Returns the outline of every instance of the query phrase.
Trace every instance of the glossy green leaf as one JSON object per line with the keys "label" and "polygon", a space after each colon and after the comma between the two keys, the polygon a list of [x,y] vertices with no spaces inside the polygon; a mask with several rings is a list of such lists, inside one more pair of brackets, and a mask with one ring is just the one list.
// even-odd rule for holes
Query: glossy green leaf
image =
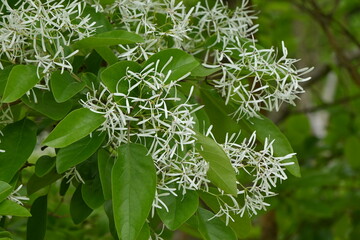
{"label": "glossy green leaf", "polygon": [[74,96],[84,88],[86,84],[80,80],[76,80],[68,71],[64,71],[62,74],[61,71],[56,71],[52,73],[50,81],[50,86],[54,97],[57,102],[60,103],[64,102],[70,99]]}
{"label": "glossy green leaf", "polygon": [[81,190],[82,185],[79,185],[75,191],[72,197],[70,204],[70,214],[72,219],[75,224],[78,224],[82,222],[91,214],[93,210],[88,206],[87,206],[82,197]]}
{"label": "glossy green leaf", "polygon": [[142,228],[137,238],[135,239],[138,240],[149,240],[150,236],[150,229],[148,224],[146,223],[145,223]]}
{"label": "glossy green leaf", "polygon": [[2,130],[2,134],[0,134],[0,148],[6,151],[0,154],[0,180],[3,181],[8,182],[13,178],[16,173],[23,165],[27,160],[33,151],[36,143],[36,133],[37,129],[35,124],[31,121],[26,118],[22,120],[8,125]]}
{"label": "glossy green leaf", "polygon": [[0,216],[3,215],[15,216],[20,217],[27,217],[31,216],[30,212],[24,207],[12,201],[8,200],[4,200],[4,201],[0,203]]}
{"label": "glossy green leaf", "polygon": [[105,134],[101,132],[95,132],[90,136],[88,136],[70,145],[59,150],[56,157],[56,168],[58,173],[62,173],[66,171],[70,168],[84,161],[94,154],[103,142],[105,138]]}
{"label": "glossy green leaf", "polygon": [[[261,118],[242,119],[242,122],[252,131],[256,131],[256,136],[259,141],[264,144],[266,138],[274,139],[275,141],[273,144],[274,156],[279,157],[285,156],[294,152],[288,140],[285,136],[275,124],[269,119],[264,116],[260,116]],[[283,161],[283,163],[288,162],[292,162],[295,164],[285,166],[288,171],[293,175],[297,177],[301,177],[300,169],[296,155],[291,158]]]}
{"label": "glossy green leaf", "polygon": [[[171,69],[171,73],[168,79],[168,81],[180,79],[180,78],[189,73],[199,65],[199,62],[191,55],[179,49],[167,49],[159,52],[153,55],[145,62],[144,67],[145,67],[151,64],[157,65],[157,72],[162,72],[165,76]],[[159,61],[158,65],[155,63]]]}
{"label": "glossy green leaf", "polygon": [[81,187],[82,197],[84,201],[89,207],[93,209],[97,209],[99,207],[103,204],[105,200],[104,199],[103,192],[100,180],[99,174],[97,174],[90,180],[86,180],[84,185]]}
{"label": "glossy green leaf", "polygon": [[43,196],[41,196],[35,200],[33,204],[32,205],[30,212],[32,216],[28,218],[27,227],[27,239],[36,240],[43,240],[45,237],[47,222],[47,195]]}
{"label": "glossy green leaf", "polygon": [[59,192],[60,196],[65,196],[65,195],[68,190],[70,186],[70,184],[69,179],[65,178],[63,178],[60,184],[60,187]]}
{"label": "glossy green leaf", "polygon": [[225,225],[226,224],[216,217],[214,217],[214,214],[209,211],[202,208],[199,208],[198,213],[199,231],[205,240],[236,240],[237,238],[235,234],[231,229],[231,228]]}
{"label": "glossy green leaf", "polygon": [[102,124],[105,120],[102,114],[95,113],[88,109],[84,108],[80,108],[69,113],[55,128],[44,141],[43,144],[52,147],[56,148],[60,148],[65,147],[88,135]]}
{"label": "glossy green leaf", "polygon": [[103,47],[122,44],[129,44],[142,42],[144,41],[142,37],[134,33],[129,32],[121,30],[114,30],[102,33],[83,39],[75,43],[75,47],[78,48],[92,48]]}
{"label": "glossy green leaf", "polygon": [[129,89],[129,84],[128,80],[125,80],[121,81],[124,76],[126,76],[127,69],[128,70],[130,70],[134,72],[137,72],[141,70],[141,66],[135,62],[129,61],[121,61],[117,63],[110,66],[104,70],[101,74],[101,78],[102,82],[106,85],[109,90],[114,93],[117,92],[127,93],[128,87]]}
{"label": "glossy green leaf", "polygon": [[237,194],[236,174],[231,164],[230,160],[224,151],[214,140],[199,133],[196,134],[197,142],[197,149],[201,155],[209,164],[209,169],[207,174],[211,182],[218,187],[223,190],[227,193],[236,196]]}
{"label": "glossy green leaf", "polygon": [[2,102],[7,103],[15,101],[20,98],[28,91],[36,85],[39,81],[37,74],[37,67],[33,65],[17,65],[12,68],[10,73],[8,77],[7,83],[5,87]]}
{"label": "glossy green leaf", "polygon": [[359,169],[360,167],[360,158],[359,160],[360,152],[360,140],[359,138],[354,136],[350,136],[350,137],[346,139],[344,150],[345,157],[351,167],[355,169]]}
{"label": "glossy green leaf", "polygon": [[98,168],[100,179],[105,200],[107,200],[111,199],[111,194],[112,196],[111,189],[111,173],[115,160],[107,151],[103,149],[99,149],[98,154]]}
{"label": "glossy green leaf", "polygon": [[27,194],[30,195],[44,188],[58,180],[58,179],[62,178],[62,175],[58,174],[57,173],[55,169],[52,169],[50,172],[45,175],[41,177],[39,177],[35,174],[32,175],[29,180],[27,186]]}
{"label": "glossy green leaf", "polygon": [[54,157],[46,156],[41,156],[37,161],[35,167],[35,173],[38,177],[42,177],[47,174],[54,168],[55,164],[55,159]]}
{"label": "glossy green leaf", "polygon": [[201,64],[199,65],[191,71],[191,76],[196,77],[205,77],[217,72],[218,72],[222,69],[218,67],[214,68],[206,68],[202,65]]}
{"label": "glossy green leaf", "polygon": [[171,194],[167,196],[162,197],[161,199],[165,204],[168,208],[168,212],[164,207],[160,209],[157,209],[157,213],[167,228],[171,230],[176,230],[182,225],[195,213],[198,208],[199,203],[198,194],[194,191],[188,190],[184,196],[180,190],[176,191],[177,197]]}
{"label": "glossy green leaf", "polygon": [[0,69],[0,96],[2,96],[4,92],[5,87],[7,83],[8,77],[14,65],[11,65],[4,68],[5,69]]}
{"label": "glossy green leaf", "polygon": [[72,108],[72,102],[68,101],[61,103],[56,102],[51,92],[50,92],[46,90],[42,90],[35,88],[32,90],[36,97],[36,103],[35,100],[34,102],[32,97],[24,96],[22,97],[22,101],[29,107],[42,114],[54,120],[60,120],[64,118]]}
{"label": "glossy green leaf", "polygon": [[13,188],[12,187],[12,186],[5,182],[1,181],[0,182],[0,202],[1,202],[7,198],[11,193]]}
{"label": "glossy green leaf", "polygon": [[115,223],[118,234],[122,239],[132,240],[136,239],[150,211],[155,194],[156,184],[156,174],[154,164],[152,159],[148,154],[147,156],[148,151],[143,145],[130,143],[122,145],[118,148],[118,157],[112,170],[112,191],[113,207]]}

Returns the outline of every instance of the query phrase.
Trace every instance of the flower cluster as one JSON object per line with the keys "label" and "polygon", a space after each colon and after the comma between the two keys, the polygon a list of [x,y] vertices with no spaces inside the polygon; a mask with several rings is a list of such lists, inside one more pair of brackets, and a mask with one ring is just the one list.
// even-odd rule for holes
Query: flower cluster
{"label": "flower cluster", "polygon": [[[18,63],[22,64],[29,63],[38,65],[38,75],[47,74],[54,70],[61,68],[62,71],[67,70],[72,71],[72,66],[69,59],[78,52],[71,52],[69,45],[76,41],[89,36],[95,32],[94,22],[90,23],[90,16],[84,16],[83,12],[86,4],[81,1],[67,1],[63,0],[59,1],[53,0],[42,1],[38,0],[28,0],[16,2],[16,8],[12,8],[6,0],[1,0],[0,45],[1,45],[0,58],[6,57],[6,59],[12,63]],[[48,88],[46,83],[44,88]],[[2,67],[0,62],[0,69]]]}

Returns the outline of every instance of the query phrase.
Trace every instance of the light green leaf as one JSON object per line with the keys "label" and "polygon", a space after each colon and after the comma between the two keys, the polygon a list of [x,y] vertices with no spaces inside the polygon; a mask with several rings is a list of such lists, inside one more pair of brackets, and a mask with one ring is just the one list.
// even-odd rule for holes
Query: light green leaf
{"label": "light green leaf", "polygon": [[30,212],[27,209],[20,205],[12,201],[8,200],[4,200],[4,201],[0,203],[0,216],[3,215],[15,216],[20,217],[27,217],[31,216]]}
{"label": "light green leaf", "polygon": [[70,145],[59,150],[56,157],[56,168],[58,173],[62,173],[66,171],[70,168],[84,161],[94,154],[103,142],[105,138],[105,134],[100,132],[95,132],[90,136],[88,136]]}
{"label": "light green leaf", "polygon": [[235,171],[232,166],[230,160],[224,151],[214,140],[199,133],[196,134],[197,142],[197,149],[201,155],[209,164],[209,169],[207,174],[211,182],[218,187],[223,190],[227,193],[236,196],[237,194],[236,175]]}
{"label": "light green leaf", "polygon": [[37,161],[35,167],[35,173],[38,177],[42,177],[47,174],[54,168],[55,164],[55,159],[54,157],[46,156],[41,156]]}
{"label": "light green leaf", "polygon": [[12,68],[7,81],[4,92],[2,102],[7,103],[15,101],[20,98],[28,91],[36,85],[40,80],[37,75],[37,67],[33,65],[17,65]]}
{"label": "light green leaf", "polygon": [[121,61],[117,63],[110,66],[104,70],[101,74],[101,78],[102,82],[106,85],[109,90],[114,93],[117,92],[127,93],[127,91],[129,87],[129,82],[126,80],[121,81],[124,76],[126,76],[127,69],[128,70],[130,70],[134,72],[137,72],[141,70],[141,66],[135,62],[129,61]]}
{"label": "light green leaf", "polygon": [[22,120],[8,125],[2,130],[2,134],[0,134],[0,148],[6,151],[0,154],[0,180],[3,181],[8,182],[15,176],[16,172],[20,169],[30,156],[35,146],[36,142],[36,133],[37,129],[35,124],[31,121],[26,118]]}
{"label": "light green leaf", "polygon": [[1,202],[7,198],[11,193],[13,188],[12,187],[12,186],[5,182],[1,181],[0,182],[0,202]]}
{"label": "light green leaf", "polygon": [[230,227],[226,226],[224,222],[223,222],[218,218],[213,216],[215,215],[209,211],[202,208],[199,208],[198,213],[199,231],[205,240],[236,240],[237,238],[235,234],[231,229]]}
{"label": "light green leaf", "polygon": [[98,154],[98,168],[100,179],[105,200],[107,200],[111,199],[111,173],[115,160],[107,151],[103,149],[99,149]]}
{"label": "light green leaf", "polygon": [[[262,115],[258,118],[242,119],[242,122],[252,131],[256,131],[256,136],[259,141],[264,144],[266,138],[275,139],[273,146],[274,152],[274,156],[281,157],[290,154],[294,152],[288,140],[285,136],[275,124],[269,119]],[[300,169],[296,155],[291,158],[283,161],[283,163],[288,162],[292,162],[295,164],[285,166],[288,171],[293,175],[297,177],[301,177]]]}
{"label": "light green leaf", "polygon": [[151,209],[152,203],[155,195],[156,183],[156,174],[154,164],[152,159],[148,154],[147,156],[148,151],[144,146],[139,144],[129,143],[130,144],[121,145],[118,149],[118,156],[112,171],[112,190],[113,208],[115,224],[119,237],[129,240],[135,240],[139,234]]}
{"label": "light green leaf", "polygon": [[81,190],[82,185],[79,185],[75,191],[72,197],[70,204],[70,214],[72,219],[75,224],[78,224],[82,222],[91,214],[93,210],[89,207],[87,206],[82,197]]}
{"label": "light green leaf", "polygon": [[68,101],[61,103],[56,102],[51,92],[50,92],[46,90],[42,90],[35,88],[33,90],[37,100],[37,102],[31,100],[33,99],[26,96],[22,96],[22,101],[29,107],[42,114],[54,120],[60,120],[64,118],[72,108],[72,102]]}
{"label": "light green leaf", "polygon": [[0,96],[3,96],[3,94],[5,87],[7,83],[8,77],[11,71],[14,66],[15,65],[11,65],[4,68],[5,69],[0,69]]}
{"label": "light green leaf", "polygon": [[43,144],[52,147],[56,148],[60,148],[65,147],[88,135],[102,124],[105,120],[102,114],[95,113],[90,110],[86,108],[80,108],[69,113],[55,128],[44,141]]}
{"label": "light green leaf", "polygon": [[168,208],[168,212],[164,207],[160,209],[156,209],[159,216],[168,229],[173,230],[173,231],[177,229],[182,225],[195,213],[198,208],[199,203],[198,194],[194,191],[187,191],[185,195],[182,194],[182,191],[178,190],[176,191],[177,197],[172,194],[162,197],[161,199],[165,204]]}
{"label": "light green leaf", "polygon": [[75,43],[75,48],[91,48],[104,47],[113,45],[126,44],[130,44],[135,43],[144,42],[143,38],[137,34],[121,30],[113,30],[106,32],[102,33],[83,39]]}
{"label": "light green leaf", "polygon": [[65,71],[62,74],[61,71],[54,71],[51,76],[50,83],[51,89],[56,102],[61,103],[66,101],[70,99],[84,88],[86,84],[80,80],[76,80],[69,72]]}
{"label": "light green leaf", "polygon": [[205,77],[217,72],[218,72],[222,69],[218,67],[214,68],[206,68],[202,65],[201,64],[199,65],[191,71],[191,76],[196,77]]}
{"label": "light green leaf", "polygon": [[[193,56],[179,49],[167,49],[159,52],[153,55],[145,62],[144,67],[154,63],[153,67],[157,66],[157,71],[162,72],[165,76],[171,69],[171,73],[168,79],[168,81],[176,80],[191,72],[194,69],[200,64]],[[158,65],[155,63],[159,61]]]}
{"label": "light green leaf", "polygon": [[32,216],[28,218],[27,227],[27,239],[36,240],[43,240],[45,237],[47,222],[47,195],[43,196],[41,196],[35,200],[31,208],[30,212]]}

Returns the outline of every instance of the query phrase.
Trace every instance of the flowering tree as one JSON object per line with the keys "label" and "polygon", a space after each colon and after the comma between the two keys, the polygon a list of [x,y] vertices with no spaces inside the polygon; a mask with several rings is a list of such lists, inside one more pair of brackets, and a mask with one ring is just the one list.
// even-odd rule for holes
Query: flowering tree
{"label": "flowering tree", "polygon": [[[161,239],[161,233],[165,228],[173,231],[181,229],[206,239],[236,239],[246,236],[251,217],[269,206],[266,199],[275,195],[273,189],[280,182],[287,179],[286,169],[295,176],[301,176],[297,160],[288,141],[272,121],[261,114],[265,111],[278,110],[282,102],[293,104],[303,90],[299,83],[310,80],[303,76],[312,69],[295,69],[296,60],[288,58],[284,42],[281,51],[259,47],[254,36],[258,26],[252,22],[257,18],[245,0],[236,9],[230,9],[221,1],[202,1],[194,4],[171,0],[150,1],[110,0],[67,1],[63,0],[26,0],[13,4],[9,1],[1,0],[0,54],[1,138],[0,149],[0,212],[3,224],[8,216],[28,217],[27,239],[44,239],[46,228],[47,202],[52,194],[71,195],[70,214],[74,223],[81,223],[95,210],[104,205],[114,239]],[[30,213],[22,204],[31,198]],[[20,194],[23,184],[28,193]],[[71,184],[75,187],[75,191],[68,190]],[[55,187],[60,193],[53,193]]]}

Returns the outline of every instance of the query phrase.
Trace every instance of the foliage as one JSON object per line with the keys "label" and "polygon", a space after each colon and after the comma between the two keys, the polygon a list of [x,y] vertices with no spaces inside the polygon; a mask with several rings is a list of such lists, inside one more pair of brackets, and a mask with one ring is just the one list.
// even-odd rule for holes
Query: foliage
{"label": "foliage", "polygon": [[[110,226],[97,227],[97,236],[103,239],[170,239],[177,229],[203,239],[234,239],[246,237],[250,228],[250,218],[270,206],[267,199],[276,195],[274,188],[287,177],[286,169],[295,176],[301,176],[297,159],[287,138],[272,121],[262,114],[266,111],[279,110],[283,102],[293,104],[303,90],[300,83],[309,80],[305,75],[312,69],[306,68],[297,69],[294,65],[298,60],[289,58],[287,48],[281,42],[281,51],[262,47],[254,38],[258,25],[253,22],[257,18],[245,0],[233,10],[221,1],[180,2],[173,0],[146,1],[114,0],[103,1],[27,0],[14,4],[10,1],[1,0],[0,57],[1,134],[0,139],[0,209],[2,233],[8,239],[22,231],[13,226],[12,217],[28,217],[26,233],[28,239],[63,239],[70,236],[77,239],[96,222],[101,222],[105,212]],[[63,226],[70,226],[68,214],[74,223],[83,226],[70,230],[58,231]],[[22,192],[23,185],[28,193]]]}

